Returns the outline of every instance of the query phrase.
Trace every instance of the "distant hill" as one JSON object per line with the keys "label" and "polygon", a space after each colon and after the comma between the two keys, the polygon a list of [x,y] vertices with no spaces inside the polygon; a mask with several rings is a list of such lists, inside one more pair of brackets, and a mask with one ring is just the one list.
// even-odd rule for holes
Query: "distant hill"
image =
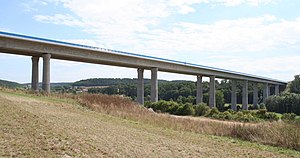
{"label": "distant hill", "polygon": [[[51,83],[51,87],[71,86],[112,86],[121,85],[136,84],[137,82],[137,78],[93,78],[89,78],[91,79],[86,79],[74,82],[63,82]],[[32,83],[18,84],[20,83],[4,80],[0,80],[0,86],[9,88],[26,87],[30,86],[31,84]],[[164,80],[158,80],[159,83],[178,83],[191,82],[193,81],[177,80],[170,81]],[[144,79],[144,83],[147,84],[151,83],[150,82],[150,79]],[[39,84],[40,88],[42,85],[41,81]]]}
{"label": "distant hill", "polygon": [[19,88],[23,87],[23,85],[16,82],[13,82],[4,80],[0,80],[0,85],[1,87],[12,88]]}
{"label": "distant hill", "polygon": [[[132,84],[136,84],[137,82],[137,78],[132,78],[134,79],[128,78],[90,78],[92,79],[87,79],[74,82],[72,85],[75,86],[112,86],[117,85]],[[178,81],[170,81],[162,80],[158,80],[159,83],[168,82],[176,82]],[[144,79],[144,83],[146,84],[150,83],[150,79]],[[178,82],[183,82],[184,81],[180,81]]]}
{"label": "distant hill", "polygon": [[[53,87],[68,86],[72,86],[73,82],[58,82],[56,83],[50,83],[50,86]],[[24,83],[26,84],[22,84],[22,85],[27,87],[32,85],[30,84],[32,83]],[[39,82],[39,87],[43,86],[42,85],[42,82]]]}

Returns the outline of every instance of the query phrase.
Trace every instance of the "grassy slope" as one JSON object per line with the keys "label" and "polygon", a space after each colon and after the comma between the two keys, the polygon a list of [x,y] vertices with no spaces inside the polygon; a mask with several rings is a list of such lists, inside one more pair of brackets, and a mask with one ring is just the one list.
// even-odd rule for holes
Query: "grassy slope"
{"label": "grassy slope", "polygon": [[103,156],[114,157],[120,156],[143,157],[147,154],[147,157],[283,157],[300,156],[299,152],[252,143],[221,137],[216,137],[188,132],[181,132],[152,126],[91,111],[80,106],[71,100],[53,98],[29,96],[29,95],[11,93],[0,91],[0,157],[9,157],[13,155],[19,157],[44,157],[67,156],[99,157]]}

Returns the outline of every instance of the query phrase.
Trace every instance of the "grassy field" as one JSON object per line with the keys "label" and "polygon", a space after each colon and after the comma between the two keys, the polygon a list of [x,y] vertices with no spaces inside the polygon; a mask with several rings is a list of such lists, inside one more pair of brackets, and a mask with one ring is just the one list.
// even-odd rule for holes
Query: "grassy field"
{"label": "grassy field", "polygon": [[[139,108],[131,108],[132,112],[127,112],[128,108],[121,108],[116,105],[105,103],[102,104],[110,107],[99,109],[96,104],[88,104],[78,98],[71,97],[43,96],[39,96],[0,89],[0,157],[300,157],[300,152],[293,150],[253,143],[232,138],[209,135],[197,132],[179,124],[177,129],[175,126],[169,127],[167,119],[175,124],[177,121],[184,122],[191,126],[196,124],[188,124],[193,119],[187,118],[175,118],[172,116],[161,114],[151,114],[163,120],[145,121],[143,116],[138,115],[140,118],[135,115]],[[193,121],[205,121],[210,123],[213,120],[197,118]],[[116,97],[112,97],[105,102],[115,102]],[[217,122],[219,124],[225,126],[229,123]],[[148,115],[149,111],[145,111],[144,115]],[[123,104],[130,104],[126,102]]]}

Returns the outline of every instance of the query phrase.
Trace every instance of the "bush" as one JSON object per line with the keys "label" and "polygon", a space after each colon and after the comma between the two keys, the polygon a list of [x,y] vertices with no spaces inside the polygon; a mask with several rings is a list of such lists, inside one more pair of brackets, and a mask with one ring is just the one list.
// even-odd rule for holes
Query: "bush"
{"label": "bush", "polygon": [[159,110],[164,113],[167,112],[167,111],[169,108],[171,104],[170,103],[170,102],[162,100],[161,100],[156,103],[157,104],[156,109],[157,110]]}
{"label": "bush", "polygon": [[236,112],[234,110],[230,109],[227,110],[227,111],[232,114],[236,114]]}
{"label": "bush", "polygon": [[219,114],[220,113],[218,109],[215,107],[211,109],[209,114],[206,116],[210,116],[211,117],[215,114]]}
{"label": "bush", "polygon": [[259,109],[259,110],[252,114],[253,115],[258,118],[269,121],[278,121],[280,118],[276,113],[272,112],[267,112],[267,110],[265,109]]}
{"label": "bush", "polygon": [[152,108],[155,112],[156,107],[156,103],[154,102],[146,101],[144,105],[145,107],[150,108]]}
{"label": "bush", "polygon": [[244,122],[257,122],[259,119],[253,116],[249,113],[248,114],[244,114],[238,117],[237,120]]}
{"label": "bush", "polygon": [[234,116],[232,115],[233,114],[228,111],[224,111],[226,112],[223,112],[224,116],[224,119],[229,120],[233,120],[234,118]]}
{"label": "bush", "polygon": [[292,113],[284,113],[281,118],[282,120],[287,122],[291,122],[295,121],[295,120],[297,116],[296,114]]}
{"label": "bush", "polygon": [[172,114],[176,114],[179,108],[180,107],[178,103],[173,101],[170,101],[169,108],[167,110],[168,113]]}
{"label": "bush", "polygon": [[195,115],[198,116],[204,116],[209,114],[210,112],[210,108],[206,105],[208,104],[202,103],[197,104],[194,108],[195,110]]}
{"label": "bush", "polygon": [[278,121],[280,118],[276,113],[272,112],[267,112],[265,118],[263,119],[270,121]]}
{"label": "bush", "polygon": [[258,105],[258,109],[267,109],[265,104],[263,103],[262,103]]}
{"label": "bush", "polygon": [[176,113],[178,115],[194,115],[195,113],[195,111],[192,104],[188,103],[183,104],[185,105],[179,107]]}
{"label": "bush", "polygon": [[300,125],[300,117],[299,117],[295,119],[293,123],[298,124],[296,125]]}
{"label": "bush", "polygon": [[260,110],[256,111],[256,115],[255,113],[256,117],[260,118],[264,118],[267,112],[267,110],[265,109],[258,109]]}

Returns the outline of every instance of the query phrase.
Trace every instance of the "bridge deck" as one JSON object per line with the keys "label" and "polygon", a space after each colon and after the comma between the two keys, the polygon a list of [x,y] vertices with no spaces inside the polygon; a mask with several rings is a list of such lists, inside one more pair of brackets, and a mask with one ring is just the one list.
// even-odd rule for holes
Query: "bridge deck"
{"label": "bridge deck", "polygon": [[245,73],[233,71],[218,68],[183,62],[179,61],[144,55],[121,51],[90,46],[66,42],[42,38],[9,33],[0,31],[0,52],[14,54],[33,56],[40,56],[45,53],[50,53],[52,58],[66,60],[109,65],[133,68],[141,68],[150,69],[156,66],[160,71],[192,75],[215,76],[218,78],[230,79],[245,80],[256,82],[285,85],[286,82],[278,80]]}

